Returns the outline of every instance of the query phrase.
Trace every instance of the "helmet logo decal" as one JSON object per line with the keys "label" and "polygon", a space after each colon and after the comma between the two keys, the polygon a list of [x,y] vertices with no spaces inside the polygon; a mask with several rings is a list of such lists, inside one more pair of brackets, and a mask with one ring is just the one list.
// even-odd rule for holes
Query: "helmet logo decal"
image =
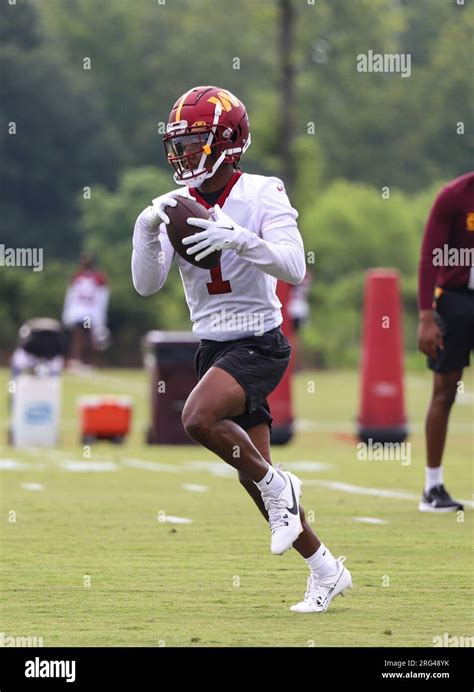
{"label": "helmet logo decal", "polygon": [[229,92],[223,91],[218,91],[218,97],[212,97],[208,99],[208,102],[215,104],[220,104],[228,113],[233,107],[237,107],[241,104],[236,97]]}

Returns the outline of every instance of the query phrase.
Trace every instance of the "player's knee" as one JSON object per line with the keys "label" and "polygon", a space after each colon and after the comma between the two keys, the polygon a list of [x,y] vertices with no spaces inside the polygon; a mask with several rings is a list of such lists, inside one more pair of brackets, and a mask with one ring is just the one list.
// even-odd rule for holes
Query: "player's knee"
{"label": "player's knee", "polygon": [[446,410],[450,410],[455,401],[456,395],[456,387],[449,387],[438,390],[434,393],[433,398],[435,404],[440,407]]}
{"label": "player's knee", "polygon": [[182,423],[185,430],[189,437],[190,437],[196,441],[200,441],[205,440],[208,436],[211,428],[212,422],[209,417],[202,411],[194,411],[188,412],[184,409],[182,416]]}

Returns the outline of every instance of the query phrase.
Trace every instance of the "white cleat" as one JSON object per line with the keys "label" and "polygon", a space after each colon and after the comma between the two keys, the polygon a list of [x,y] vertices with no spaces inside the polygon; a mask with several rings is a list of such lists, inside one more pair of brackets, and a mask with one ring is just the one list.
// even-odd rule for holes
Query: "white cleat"
{"label": "white cleat", "polygon": [[325,612],[333,598],[340,594],[342,597],[346,591],[352,588],[352,580],[350,572],[344,566],[345,557],[340,557],[336,560],[338,567],[336,574],[325,578],[316,580],[315,576],[312,573],[308,578],[307,589],[303,601],[290,607],[290,611],[302,613]]}
{"label": "white cleat", "polygon": [[272,535],[271,540],[271,551],[275,554],[282,554],[291,547],[294,542],[303,530],[300,517],[299,508],[299,498],[301,495],[301,481],[293,474],[289,472],[284,472],[276,469],[285,480],[286,484],[280,495],[276,497],[262,493],[262,497],[269,517],[269,523]]}

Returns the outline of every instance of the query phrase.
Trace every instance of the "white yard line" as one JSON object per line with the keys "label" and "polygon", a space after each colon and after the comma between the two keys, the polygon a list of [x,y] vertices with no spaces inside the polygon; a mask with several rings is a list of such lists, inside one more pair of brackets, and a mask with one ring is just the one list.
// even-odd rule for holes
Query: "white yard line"
{"label": "white yard line", "polygon": [[33,463],[25,462],[21,460],[8,458],[9,459],[0,459],[0,470],[12,471],[23,470],[27,469],[36,471],[37,470],[43,470],[48,466],[43,463]]}
{"label": "white yard line", "polygon": [[[295,428],[296,432],[327,432],[353,434],[356,443],[356,427],[352,422],[330,421],[319,422],[314,420],[304,419],[297,419],[295,422]],[[470,423],[456,422],[451,422],[449,428],[450,432],[457,433],[472,433],[474,430],[474,425]],[[409,420],[408,425],[410,432],[421,433],[424,431],[424,422],[414,422]]]}
{"label": "white yard line", "polygon": [[121,462],[123,466],[127,466],[133,468],[155,472],[174,473],[181,473],[185,470],[179,465],[166,464],[159,462],[157,462],[135,458],[127,458],[123,458]]}
{"label": "white yard line", "polygon": [[307,472],[311,471],[316,472],[331,470],[335,467],[333,465],[325,462],[308,460],[299,460],[295,461],[290,461],[282,463],[283,470],[289,468],[292,470]]}
{"label": "white yard line", "polygon": [[185,484],[182,484],[182,488],[191,492],[203,493],[208,491],[208,486],[196,484],[187,483],[183,483]]}
{"label": "white yard line", "polygon": [[192,519],[180,517],[169,515],[165,515],[164,517],[159,519],[159,523],[183,524],[188,524],[192,523]]}
{"label": "white yard line", "polygon": [[385,520],[379,518],[371,517],[354,517],[353,520],[357,522],[371,524],[386,524],[389,523]]}
{"label": "white yard line", "polygon": [[65,471],[74,472],[113,472],[119,470],[119,465],[114,462],[108,461],[102,461],[71,460],[58,463],[60,468]]}
{"label": "white yard line", "polygon": [[[405,491],[381,489],[377,488],[357,486],[336,481],[322,480],[303,480],[303,486],[317,486],[348,493],[396,499],[410,500],[411,501],[420,499],[419,494],[410,493]],[[460,502],[469,507],[474,507],[474,501],[460,499]]]}

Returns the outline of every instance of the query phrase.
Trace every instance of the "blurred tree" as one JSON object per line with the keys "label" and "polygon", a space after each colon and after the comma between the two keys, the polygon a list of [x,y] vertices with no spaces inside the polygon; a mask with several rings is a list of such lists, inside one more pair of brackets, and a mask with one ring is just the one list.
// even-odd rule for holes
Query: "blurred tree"
{"label": "blurred tree", "polygon": [[[474,28],[474,7],[441,0],[419,3],[397,0],[334,0],[330,2],[285,0],[171,0],[163,4],[146,0],[47,0],[23,0],[12,6],[4,2],[0,9],[0,73],[5,97],[0,108],[0,153],[4,163],[0,177],[1,242],[46,247],[45,268],[59,284],[60,265],[53,264],[51,254],[73,258],[82,242],[98,253],[113,282],[111,317],[123,350],[136,351],[137,338],[150,326],[189,327],[187,310],[175,267],[162,294],[146,300],[134,294],[129,271],[131,230],[136,214],[156,195],[173,187],[160,140],[171,107],[179,95],[195,84],[213,83],[233,90],[249,108],[253,142],[241,165],[249,172],[278,175],[293,183],[292,200],[299,210],[307,251],[316,253],[313,324],[304,332],[308,351],[326,365],[352,361],[358,353],[359,305],[364,270],[375,264],[390,264],[401,272],[408,323],[406,334],[408,348],[415,348],[411,321],[416,313],[416,264],[422,229],[434,196],[433,181],[450,179],[472,168],[474,94],[470,50]],[[9,304],[1,307],[2,335],[13,334],[15,321],[25,311],[25,304],[38,305],[42,284],[46,287],[44,310],[57,311],[57,301],[42,275],[13,270],[0,283]],[[408,53],[411,57],[411,75],[358,72],[356,59],[370,50],[376,53]],[[390,201],[380,199],[381,187],[390,187]],[[17,135],[8,134],[8,123],[16,123]],[[118,191],[110,190],[117,176],[121,179]],[[64,283],[72,266],[64,264]],[[286,114],[282,103],[295,109]],[[78,199],[83,216],[78,218]]]}
{"label": "blurred tree", "polygon": [[429,65],[424,65],[419,98],[417,100],[423,110],[422,126],[418,131],[423,156],[430,179],[456,177],[473,169],[474,151],[474,101],[472,39],[474,32],[474,5],[469,6],[456,6],[454,16],[441,26],[436,41],[431,41]]}
{"label": "blurred tree", "polygon": [[[50,0],[39,5],[50,44],[55,46],[78,74],[86,55],[93,60],[89,78],[102,95],[109,118],[120,133],[124,163],[128,166],[155,164],[165,167],[161,143],[162,127],[176,98],[194,84],[217,83],[234,91],[248,105],[254,137],[243,165],[260,173],[273,173],[301,184],[299,157],[292,172],[289,156],[295,142],[317,137],[319,154],[324,163],[327,180],[345,178],[375,185],[392,185],[407,190],[420,189],[439,176],[453,177],[466,168],[467,148],[459,137],[453,147],[451,122],[472,119],[472,89],[470,84],[469,39],[474,8],[440,0],[430,0],[428,12],[426,3],[410,3],[405,0],[333,0],[329,3],[264,0],[221,0],[217,12],[215,0],[175,0],[162,4],[141,0],[69,0]],[[357,56],[369,52],[410,54],[412,75],[405,79],[398,73],[365,73],[357,71]],[[290,77],[294,71],[297,80],[292,93]],[[293,115],[284,110],[294,105]],[[448,145],[451,156],[444,155]]]}
{"label": "blurred tree", "polygon": [[314,275],[316,280],[311,289],[311,300],[313,305],[311,326],[303,330],[303,343],[320,366],[358,365],[362,294],[365,270],[374,267],[393,267],[399,271],[405,306],[405,338],[408,349],[416,351],[416,315],[417,269],[420,245],[425,222],[435,194],[441,185],[437,183],[429,190],[415,196],[410,196],[398,190],[392,191],[389,198],[384,199],[379,189],[339,181],[332,185],[302,212],[300,221],[305,243],[311,269],[314,257]]}
{"label": "blurred tree", "polygon": [[[472,59],[470,53],[474,7],[462,6],[442,0],[430,0],[429,4],[387,0],[331,0],[331,3],[300,4],[297,27],[299,116],[296,131],[303,136],[308,121],[313,123],[324,154],[328,179],[344,178],[377,186],[388,185],[411,191],[420,189],[441,177],[454,177],[465,171],[469,154],[468,137],[457,137],[455,127],[456,121],[473,122]],[[384,54],[410,54],[412,75],[403,78],[400,73],[370,73],[357,71],[357,56],[369,52]]]}
{"label": "blurred tree", "polygon": [[112,185],[119,160],[113,129],[105,123],[101,102],[96,91],[76,76],[72,78],[59,57],[51,55],[49,49],[39,43],[36,12],[30,4],[10,5],[4,2],[0,8],[0,23],[4,32],[4,41],[0,50],[0,79],[3,95],[0,111],[0,154],[2,161],[0,176],[0,215],[2,227],[2,241],[10,246],[44,247],[47,263],[49,255],[71,257],[79,249],[80,239],[75,198],[79,190],[97,181]]}
{"label": "blurred tree", "polygon": [[[271,88],[275,94],[279,77],[275,70],[277,55],[277,8],[272,0],[257,3],[253,0],[241,0],[230,8],[231,16],[212,0],[179,0],[162,4],[141,0],[130,2],[126,0],[75,0],[66,4],[61,0],[50,0],[41,7],[45,31],[72,66],[80,66],[85,55],[92,58],[90,77],[102,94],[110,118],[121,134],[126,166],[157,165],[166,167],[161,140],[164,124],[175,101],[193,85],[214,84],[232,90],[252,110],[253,101]],[[250,149],[262,151],[257,140]]]}
{"label": "blurred tree", "polygon": [[281,77],[281,85],[280,89],[281,95],[279,140],[281,149],[283,176],[289,195],[292,192],[296,177],[296,162],[294,148],[295,134],[294,130],[295,96],[295,68],[293,63],[294,55],[295,11],[293,0],[279,0],[280,43]]}

